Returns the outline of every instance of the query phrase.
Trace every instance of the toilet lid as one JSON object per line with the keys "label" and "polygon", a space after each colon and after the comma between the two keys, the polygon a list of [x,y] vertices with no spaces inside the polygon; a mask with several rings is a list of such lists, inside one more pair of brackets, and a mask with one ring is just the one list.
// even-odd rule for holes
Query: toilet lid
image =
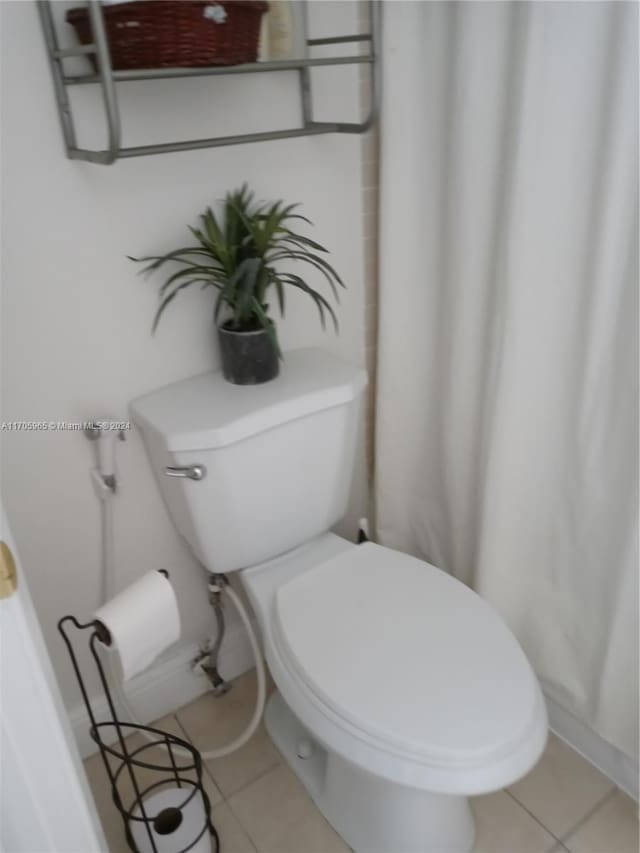
{"label": "toilet lid", "polygon": [[323,704],[366,736],[391,749],[431,762],[466,765],[512,749],[530,727],[539,705],[539,687],[528,662],[513,635],[487,603],[466,586],[439,569],[417,559],[369,542],[349,550],[282,585],[276,593],[275,620],[279,646],[289,664]]}

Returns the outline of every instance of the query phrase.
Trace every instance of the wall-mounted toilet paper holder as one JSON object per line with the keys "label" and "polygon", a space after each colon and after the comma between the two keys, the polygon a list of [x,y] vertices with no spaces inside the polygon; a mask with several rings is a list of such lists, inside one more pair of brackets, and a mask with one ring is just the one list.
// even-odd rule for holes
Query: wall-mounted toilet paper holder
{"label": "wall-mounted toilet paper holder", "polygon": [[[111,647],[113,643],[111,633],[106,625],[98,619],[94,619],[92,623],[87,623],[87,625],[93,625],[96,634],[99,641],[106,647]],[[170,575],[166,569],[158,569],[157,572],[168,579]],[[58,623],[58,629],[62,632],[60,625],[63,620]],[[64,617],[68,619],[73,617]]]}

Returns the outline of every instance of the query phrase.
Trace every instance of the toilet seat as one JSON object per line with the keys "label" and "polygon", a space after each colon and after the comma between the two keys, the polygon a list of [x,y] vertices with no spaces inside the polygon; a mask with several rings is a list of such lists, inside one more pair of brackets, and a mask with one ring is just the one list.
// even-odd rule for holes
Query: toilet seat
{"label": "toilet seat", "polygon": [[[513,781],[540,751],[546,735],[546,716],[538,683],[518,643],[496,613],[475,593],[445,573],[417,559],[371,543],[347,549],[285,582],[275,592],[270,631],[281,662],[314,708],[313,717],[320,710],[330,722],[360,741],[353,754],[366,756],[377,751],[376,772],[384,765],[384,755],[404,763],[399,774],[407,781],[425,776],[433,788],[435,778],[443,781],[435,787],[446,791],[457,787],[453,777],[465,777],[469,786],[474,775],[486,790],[487,779],[497,779],[489,787],[500,787]],[[304,717],[305,703],[289,696]]]}

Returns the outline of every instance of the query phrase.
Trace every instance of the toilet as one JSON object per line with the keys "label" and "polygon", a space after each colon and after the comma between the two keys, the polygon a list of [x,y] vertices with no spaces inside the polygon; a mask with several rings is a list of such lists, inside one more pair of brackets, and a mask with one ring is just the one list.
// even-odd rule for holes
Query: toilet
{"label": "toilet", "polygon": [[473,591],[443,571],[413,557],[370,542],[356,545],[330,531],[346,512],[355,454],[359,403],[366,384],[365,372],[320,349],[302,349],[286,353],[279,378],[259,386],[233,386],[216,371],[171,384],[132,402],[132,416],[141,429],[156,479],[174,524],[208,572],[237,573],[259,622],[266,660],[277,688],[265,708],[265,724],[273,742],[329,822],[356,853],[440,853],[471,850],[475,832],[468,798],[507,787],[532,769],[543,751],[547,733],[546,709],[538,682],[516,639],[492,608]]}

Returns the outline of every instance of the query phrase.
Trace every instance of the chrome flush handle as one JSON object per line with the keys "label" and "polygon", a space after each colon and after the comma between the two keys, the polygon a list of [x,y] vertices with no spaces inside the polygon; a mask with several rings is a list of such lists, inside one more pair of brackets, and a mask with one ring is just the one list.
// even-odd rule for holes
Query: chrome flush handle
{"label": "chrome flush handle", "polygon": [[166,467],[164,472],[168,477],[183,478],[188,478],[194,480],[202,480],[206,475],[207,471],[205,466],[200,464],[181,467]]}

